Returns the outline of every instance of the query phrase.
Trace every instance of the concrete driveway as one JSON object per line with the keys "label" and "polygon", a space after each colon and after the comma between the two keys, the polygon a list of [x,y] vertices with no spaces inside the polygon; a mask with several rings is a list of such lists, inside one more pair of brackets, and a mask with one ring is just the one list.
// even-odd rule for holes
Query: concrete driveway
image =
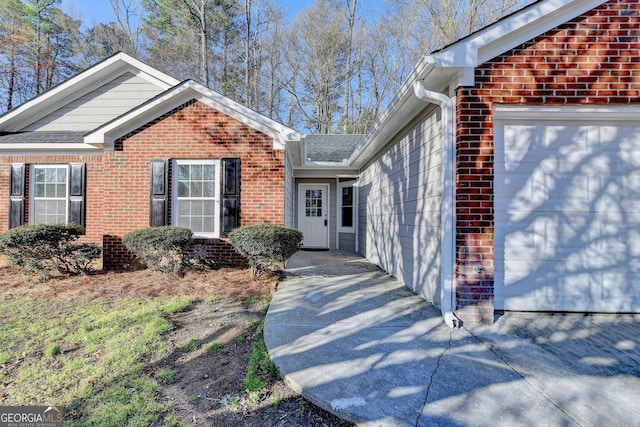
{"label": "concrete driveway", "polygon": [[640,426],[640,315],[602,315],[509,313],[499,316],[492,327],[450,329],[443,324],[438,311],[393,278],[359,256],[332,251],[297,253],[288,264],[286,279],[280,283],[267,315],[265,325],[265,341],[275,363],[290,386],[317,405],[359,425],[367,426]]}

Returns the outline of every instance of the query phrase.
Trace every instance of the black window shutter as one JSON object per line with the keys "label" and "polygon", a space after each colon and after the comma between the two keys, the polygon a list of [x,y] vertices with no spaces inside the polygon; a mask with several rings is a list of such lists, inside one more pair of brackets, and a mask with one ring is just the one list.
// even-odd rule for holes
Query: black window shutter
{"label": "black window shutter", "polygon": [[150,227],[169,225],[169,217],[168,213],[169,201],[169,184],[168,180],[169,170],[169,159],[151,159],[150,196]]}
{"label": "black window shutter", "polygon": [[229,232],[240,226],[240,189],[241,167],[241,162],[239,158],[226,158],[221,161],[222,168],[221,215],[221,236],[226,237]]}
{"label": "black window shutter", "polygon": [[25,216],[25,173],[26,167],[24,163],[13,163],[10,168],[10,191],[9,228],[12,228],[20,226],[24,224]]}
{"label": "black window shutter", "polygon": [[77,224],[81,226],[85,226],[85,195],[86,167],[84,163],[71,163],[70,166],[69,205],[69,211],[68,222]]}

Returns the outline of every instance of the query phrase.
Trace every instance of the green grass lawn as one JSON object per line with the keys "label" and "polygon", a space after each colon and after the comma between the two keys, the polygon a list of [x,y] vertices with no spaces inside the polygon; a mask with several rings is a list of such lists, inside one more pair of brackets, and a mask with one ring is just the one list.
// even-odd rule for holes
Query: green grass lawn
{"label": "green grass lawn", "polygon": [[159,359],[170,351],[169,344],[163,340],[162,334],[173,328],[165,314],[184,310],[196,300],[191,297],[178,297],[170,299],[146,299],[98,300],[83,302],[0,294],[0,388],[7,390],[8,400],[2,405],[53,405],[71,407],[65,425],[100,426],[150,425],[162,412],[169,410],[157,402],[158,381],[145,374],[143,361]]}

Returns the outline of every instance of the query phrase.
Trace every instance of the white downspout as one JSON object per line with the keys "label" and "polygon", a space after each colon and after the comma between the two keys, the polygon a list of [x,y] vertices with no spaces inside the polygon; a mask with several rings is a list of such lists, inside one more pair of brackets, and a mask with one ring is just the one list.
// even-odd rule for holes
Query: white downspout
{"label": "white downspout", "polygon": [[415,94],[420,100],[440,106],[442,114],[442,177],[443,187],[441,217],[441,265],[440,269],[441,277],[441,309],[443,320],[449,327],[454,328],[459,327],[459,320],[454,313],[456,305],[455,282],[455,174],[454,166],[455,158],[455,124],[454,115],[455,97],[449,97],[438,92],[427,90],[421,81],[415,81],[413,85]]}

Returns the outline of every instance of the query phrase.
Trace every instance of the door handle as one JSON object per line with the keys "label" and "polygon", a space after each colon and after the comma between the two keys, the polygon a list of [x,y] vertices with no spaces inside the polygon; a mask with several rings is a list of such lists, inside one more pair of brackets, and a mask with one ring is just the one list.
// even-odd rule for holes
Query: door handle
{"label": "door handle", "polygon": [[326,218],[324,221],[324,226],[326,227],[328,225],[328,221]]}

